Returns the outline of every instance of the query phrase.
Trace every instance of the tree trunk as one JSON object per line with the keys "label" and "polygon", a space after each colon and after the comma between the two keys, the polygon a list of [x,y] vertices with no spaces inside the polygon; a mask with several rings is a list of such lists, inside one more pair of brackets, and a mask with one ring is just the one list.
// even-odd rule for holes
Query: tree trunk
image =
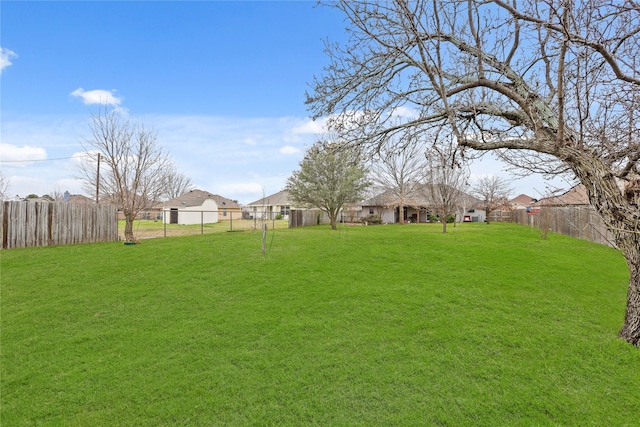
{"label": "tree trunk", "polygon": [[135,218],[130,215],[126,214],[128,215],[125,215],[125,227],[124,231],[125,239],[126,242],[134,242],[135,240],[133,230],[133,223]]}
{"label": "tree trunk", "polygon": [[627,247],[624,252],[630,274],[630,278],[628,287],[626,311],[624,323],[619,333],[619,337],[635,346],[640,347],[640,238],[636,236],[634,244],[637,245],[633,248]]}
{"label": "tree trunk", "polygon": [[592,158],[583,159],[578,157],[572,168],[586,188],[591,205],[595,208],[613,235],[618,248],[623,254],[626,260],[630,275],[625,320],[618,336],[633,345],[640,347],[640,212],[637,205],[633,205],[627,200],[618,186],[613,175],[602,173],[606,169],[596,160]]}
{"label": "tree trunk", "polygon": [[440,222],[442,222],[442,232],[445,233],[447,232],[447,221],[445,220]]}
{"label": "tree trunk", "polygon": [[404,207],[401,203],[398,208],[399,210],[399,222],[400,224],[404,224]]}
{"label": "tree trunk", "polygon": [[329,215],[330,219],[330,222],[332,230],[337,230],[337,222],[338,212],[334,213],[330,213]]}

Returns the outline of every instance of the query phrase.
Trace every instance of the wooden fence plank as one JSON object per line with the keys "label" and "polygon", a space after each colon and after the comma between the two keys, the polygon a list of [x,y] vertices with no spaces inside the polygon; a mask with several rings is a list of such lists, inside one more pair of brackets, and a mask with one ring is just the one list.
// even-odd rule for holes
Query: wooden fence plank
{"label": "wooden fence plank", "polygon": [[289,217],[289,228],[303,227],[308,226],[323,224],[330,224],[330,220],[328,215],[324,212],[316,209],[310,209],[306,210],[291,210]]}
{"label": "wooden fence plank", "polygon": [[0,233],[0,240],[4,249],[28,247],[114,241],[118,240],[117,210],[116,206],[109,204],[93,205],[85,204],[36,202],[24,201],[7,201],[0,204],[0,218],[2,222]]}
{"label": "wooden fence plank", "polygon": [[613,236],[593,207],[589,206],[553,206],[551,207],[542,207],[540,211],[534,214],[530,214],[524,209],[519,209],[512,212],[512,221],[519,224],[526,225],[539,228],[544,227],[553,232],[614,247],[615,245]]}

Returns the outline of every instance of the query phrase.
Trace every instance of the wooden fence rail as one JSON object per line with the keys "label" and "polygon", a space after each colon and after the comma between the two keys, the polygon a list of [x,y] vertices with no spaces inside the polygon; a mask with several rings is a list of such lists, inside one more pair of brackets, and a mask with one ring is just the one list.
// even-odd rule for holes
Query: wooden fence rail
{"label": "wooden fence rail", "polygon": [[512,212],[512,221],[516,223],[544,229],[554,232],[577,238],[615,247],[614,238],[613,236],[593,207],[589,206],[563,206],[561,207],[542,207],[539,212],[532,214],[528,213],[523,209],[519,209]]}
{"label": "wooden fence rail", "polygon": [[0,204],[0,216],[2,223],[0,234],[3,249],[56,245],[74,244],[95,242],[116,241],[118,237],[117,208],[111,204],[98,204],[100,205],[20,201],[5,201]]}

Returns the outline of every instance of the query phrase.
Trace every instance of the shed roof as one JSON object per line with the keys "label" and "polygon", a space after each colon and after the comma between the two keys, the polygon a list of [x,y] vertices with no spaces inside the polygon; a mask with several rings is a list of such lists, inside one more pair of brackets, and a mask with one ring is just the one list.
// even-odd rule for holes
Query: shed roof
{"label": "shed roof", "polygon": [[190,207],[195,206],[200,206],[208,199],[213,199],[217,204],[221,208],[236,209],[240,209],[240,206],[234,201],[221,196],[197,189],[196,190],[192,190],[182,195],[175,198],[159,204],[159,207],[178,206]]}

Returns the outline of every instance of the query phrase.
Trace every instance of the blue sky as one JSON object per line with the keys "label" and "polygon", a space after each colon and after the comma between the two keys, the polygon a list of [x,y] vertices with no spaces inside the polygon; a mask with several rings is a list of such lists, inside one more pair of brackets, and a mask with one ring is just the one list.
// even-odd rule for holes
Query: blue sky
{"label": "blue sky", "polygon": [[[83,151],[81,143],[88,134],[89,113],[105,100],[158,132],[159,141],[172,156],[180,172],[191,178],[195,187],[247,203],[280,190],[322,127],[309,119],[304,100],[308,84],[327,62],[322,41],[341,42],[345,38],[343,18],[338,11],[325,7],[315,7],[315,1],[270,1],[120,2],[108,1],[38,2],[0,1],[1,31],[0,122],[1,170],[10,183],[10,194],[22,195],[61,192],[82,193],[75,176],[75,155]],[[535,197],[546,189],[541,177],[514,180],[514,195],[525,193]],[[507,178],[500,164],[488,158],[472,166],[474,176],[493,173]]]}

